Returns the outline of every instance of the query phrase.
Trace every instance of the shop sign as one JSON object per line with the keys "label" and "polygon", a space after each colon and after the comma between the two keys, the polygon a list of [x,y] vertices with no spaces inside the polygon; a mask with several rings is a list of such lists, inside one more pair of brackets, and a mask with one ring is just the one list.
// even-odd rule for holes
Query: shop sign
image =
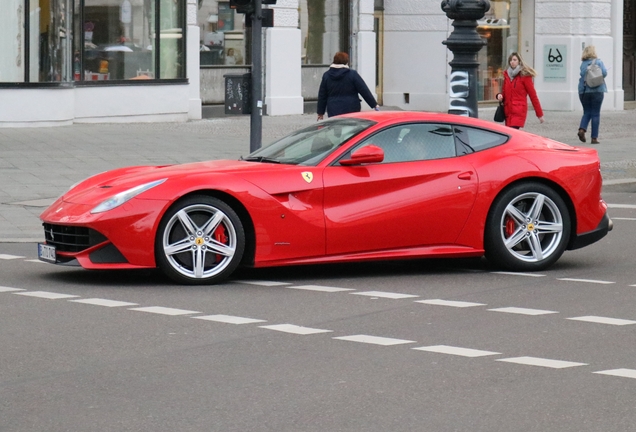
{"label": "shop sign", "polygon": [[543,62],[543,78],[545,82],[567,82],[567,69],[566,65],[567,57],[567,45],[544,45]]}
{"label": "shop sign", "polygon": [[121,3],[120,10],[120,21],[125,24],[130,24],[132,21],[132,6],[130,1],[129,0],[125,0]]}

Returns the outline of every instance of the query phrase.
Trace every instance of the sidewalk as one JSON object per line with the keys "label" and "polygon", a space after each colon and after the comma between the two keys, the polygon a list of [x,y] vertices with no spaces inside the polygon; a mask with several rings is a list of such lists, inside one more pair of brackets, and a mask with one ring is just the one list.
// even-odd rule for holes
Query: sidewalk
{"label": "sidewalk", "polygon": [[[208,119],[185,123],[79,124],[64,127],[42,128],[0,128],[0,242],[40,242],[43,236],[39,214],[74,183],[94,174],[122,166],[171,164],[213,159],[234,159],[249,153],[250,116],[240,116]],[[636,181],[636,110],[602,112],[600,144],[594,146],[599,152],[602,164],[602,173],[606,185]],[[525,130],[573,145],[592,145],[580,143],[576,135],[581,112],[546,112],[546,123],[540,124],[531,110]],[[263,141],[264,145],[301,127],[315,123],[315,114],[263,118]],[[480,108],[480,118],[492,119],[494,108]]]}

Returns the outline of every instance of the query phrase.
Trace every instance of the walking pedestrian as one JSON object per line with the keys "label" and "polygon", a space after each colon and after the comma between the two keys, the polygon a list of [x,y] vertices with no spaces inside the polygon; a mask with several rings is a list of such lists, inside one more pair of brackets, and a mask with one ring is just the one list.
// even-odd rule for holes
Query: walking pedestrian
{"label": "walking pedestrian", "polygon": [[591,120],[592,127],[591,134],[591,144],[599,144],[598,140],[600,120],[600,113],[601,107],[607,87],[603,79],[601,84],[593,87],[586,83],[586,77],[588,70],[593,63],[599,66],[602,72],[603,78],[607,75],[607,69],[601,60],[597,57],[594,45],[589,45],[584,48],[581,59],[582,61],[580,68],[580,77],[578,87],[579,96],[583,109],[583,114],[577,134],[581,142],[586,142],[585,134]]}
{"label": "walking pedestrian", "polygon": [[322,79],[319,90],[317,110],[318,120],[322,120],[326,111],[330,117],[348,113],[357,112],[361,111],[361,106],[359,95],[361,95],[370,107],[379,110],[379,106],[366,84],[359,74],[348,66],[349,60],[349,55],[344,52],[337,52],[328,71],[324,73]]}
{"label": "walking pedestrian", "polygon": [[533,78],[537,73],[530,67],[524,64],[522,57],[518,53],[514,52],[508,57],[508,68],[503,73],[503,81],[502,92],[497,95],[498,101],[503,101],[505,116],[505,125],[517,129],[524,127],[526,120],[528,108],[527,98],[529,96],[540,123],[544,123],[543,112],[533,84]]}

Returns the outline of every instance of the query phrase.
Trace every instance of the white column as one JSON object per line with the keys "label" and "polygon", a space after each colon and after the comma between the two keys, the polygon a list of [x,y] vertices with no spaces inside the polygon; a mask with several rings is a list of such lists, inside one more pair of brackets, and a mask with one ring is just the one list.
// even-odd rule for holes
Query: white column
{"label": "white column", "polygon": [[[364,80],[375,97],[376,79],[376,36],[374,32],[374,0],[359,0],[359,2],[353,11],[354,15],[353,36],[354,49],[353,50],[355,57],[351,62],[354,67]],[[363,108],[370,109],[366,104],[362,104]]]}
{"label": "white column", "polygon": [[197,24],[197,0],[187,0],[187,44],[186,51],[187,59],[186,74],[189,82],[188,89],[188,119],[193,120],[197,120],[202,118],[202,103],[200,95],[200,56],[199,52],[200,36],[200,29]]}
{"label": "white column", "polygon": [[298,0],[278,0],[276,5],[269,6],[274,9],[274,27],[266,29],[265,68],[265,102],[267,106],[267,115],[281,115],[302,114],[304,110],[301,81],[301,32],[298,28]]}

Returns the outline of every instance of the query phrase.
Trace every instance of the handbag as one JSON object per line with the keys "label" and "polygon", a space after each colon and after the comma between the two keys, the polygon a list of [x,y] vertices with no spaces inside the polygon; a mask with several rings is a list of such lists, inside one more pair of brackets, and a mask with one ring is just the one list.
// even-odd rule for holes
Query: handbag
{"label": "handbag", "polygon": [[504,122],[505,120],[505,114],[504,107],[502,103],[499,103],[499,104],[495,112],[494,119],[495,122]]}
{"label": "handbag", "polygon": [[597,63],[595,58],[587,68],[585,76],[585,82],[586,86],[590,88],[594,88],[599,86],[603,84],[604,79],[601,67]]}

